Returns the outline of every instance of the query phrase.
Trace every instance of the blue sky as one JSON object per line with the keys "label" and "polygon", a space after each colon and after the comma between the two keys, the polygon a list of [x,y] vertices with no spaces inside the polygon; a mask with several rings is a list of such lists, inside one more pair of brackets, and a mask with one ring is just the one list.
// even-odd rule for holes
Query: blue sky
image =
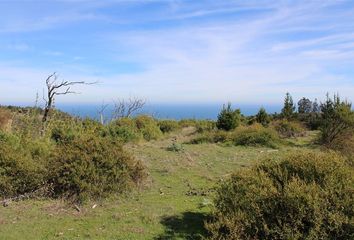
{"label": "blue sky", "polygon": [[107,0],[103,1],[79,0],[42,0],[32,1],[0,0],[0,103],[33,103],[37,92],[41,95],[45,78],[56,70],[62,79],[75,81],[82,80],[100,82],[94,86],[77,86],[77,90],[83,94],[60,97],[59,102],[95,103],[135,95],[157,103],[216,103],[229,101],[247,104],[277,104],[282,102],[285,92],[289,91],[295,99],[305,96],[321,99],[328,92],[338,92],[344,97],[354,100],[354,1],[281,1],[259,0],[255,1],[177,0]]}

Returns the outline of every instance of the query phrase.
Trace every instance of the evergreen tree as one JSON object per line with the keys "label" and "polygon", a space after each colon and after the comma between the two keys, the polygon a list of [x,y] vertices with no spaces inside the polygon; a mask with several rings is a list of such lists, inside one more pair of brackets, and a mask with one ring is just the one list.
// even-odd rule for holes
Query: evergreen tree
{"label": "evergreen tree", "polygon": [[312,110],[313,103],[307,98],[304,97],[298,101],[298,113],[303,114],[307,114],[311,112]]}
{"label": "evergreen tree", "polygon": [[295,108],[292,97],[290,94],[290,93],[287,92],[286,95],[284,102],[284,106],[282,110],[281,111],[282,117],[289,119],[293,117],[295,109]]}
{"label": "evergreen tree", "polygon": [[329,145],[336,139],[340,137],[341,135],[351,133],[354,129],[354,113],[351,109],[351,103],[346,101],[342,101],[338,95],[334,95],[333,100],[327,93],[327,97],[325,102],[321,104],[320,108],[321,110],[321,121],[320,126],[322,143]]}
{"label": "evergreen tree", "polygon": [[320,112],[320,108],[318,102],[317,103],[317,98],[316,98],[313,103],[312,106],[312,112],[315,113],[319,113]]}
{"label": "evergreen tree", "polygon": [[239,109],[233,110],[231,107],[231,103],[228,103],[227,107],[226,108],[224,104],[221,111],[218,116],[218,119],[216,125],[218,129],[226,130],[227,131],[235,129],[238,125],[239,125],[241,116],[240,115],[240,111]]}
{"label": "evergreen tree", "polygon": [[261,107],[256,116],[256,121],[264,126],[267,126],[269,124],[270,120],[270,118],[266,111],[263,107]]}

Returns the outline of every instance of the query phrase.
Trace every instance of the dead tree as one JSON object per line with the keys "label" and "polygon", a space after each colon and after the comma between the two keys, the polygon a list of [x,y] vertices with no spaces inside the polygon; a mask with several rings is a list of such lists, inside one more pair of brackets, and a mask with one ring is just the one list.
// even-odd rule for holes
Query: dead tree
{"label": "dead tree", "polygon": [[63,81],[58,82],[58,76],[54,71],[54,73],[48,76],[46,80],[47,94],[43,98],[45,102],[44,114],[43,115],[42,122],[46,122],[48,118],[49,113],[53,107],[55,99],[56,96],[61,95],[71,94],[75,94],[77,92],[71,91],[71,86],[81,84],[95,84],[93,83],[88,83],[84,81],[72,81],[74,82],[67,81],[61,80]]}
{"label": "dead tree", "polygon": [[130,98],[126,100],[124,99],[119,99],[116,101],[114,101],[114,107],[113,114],[112,118],[115,119],[123,118],[125,117],[129,117],[134,113],[143,108],[146,103],[146,100],[135,97],[130,97]]}
{"label": "dead tree", "polygon": [[106,109],[109,105],[110,104],[106,104],[103,102],[98,111],[99,117],[100,117],[100,121],[102,125],[105,124],[106,120],[104,114],[104,113]]}

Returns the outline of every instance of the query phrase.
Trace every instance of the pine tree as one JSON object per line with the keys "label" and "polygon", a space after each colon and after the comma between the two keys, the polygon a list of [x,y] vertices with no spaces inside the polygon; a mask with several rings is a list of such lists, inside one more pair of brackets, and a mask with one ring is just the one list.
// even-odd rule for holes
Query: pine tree
{"label": "pine tree", "polygon": [[284,102],[284,106],[282,110],[281,111],[282,117],[289,119],[291,119],[293,117],[295,110],[295,108],[292,97],[287,91],[286,96]]}
{"label": "pine tree", "polygon": [[266,111],[262,106],[256,116],[256,121],[264,126],[267,126],[269,124],[270,120],[269,116]]}
{"label": "pine tree", "polygon": [[313,103],[307,98],[304,97],[298,101],[298,113],[303,114],[307,114],[311,112],[312,110]]}
{"label": "pine tree", "polygon": [[216,125],[218,129],[226,130],[227,131],[235,129],[239,124],[240,122],[240,111],[239,109],[233,110],[231,107],[231,103],[228,103],[227,107],[224,105],[221,111],[218,116],[218,119]]}

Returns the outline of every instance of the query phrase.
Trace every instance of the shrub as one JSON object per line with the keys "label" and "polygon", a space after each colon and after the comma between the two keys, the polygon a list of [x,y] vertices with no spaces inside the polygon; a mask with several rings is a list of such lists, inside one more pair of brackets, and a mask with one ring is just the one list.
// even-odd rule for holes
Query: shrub
{"label": "shrub", "polygon": [[353,239],[354,228],[353,221],[354,210],[353,185],[353,169],[348,167],[342,158],[333,153],[302,152],[289,155],[279,161],[273,160],[266,160],[259,165],[247,170],[241,170],[232,175],[231,179],[222,183],[218,189],[215,204],[214,219],[205,225],[211,234],[211,239]]}
{"label": "shrub", "polygon": [[37,141],[29,143],[24,142],[19,138],[13,135],[7,135],[0,132],[0,197],[10,197],[34,191],[44,184],[45,180],[45,170],[43,162],[43,156],[49,152],[44,146],[43,144]]}
{"label": "shrub", "polygon": [[221,130],[224,130],[229,131],[235,129],[240,123],[240,111],[239,109],[233,110],[231,107],[231,103],[229,103],[226,108],[225,105],[224,105],[220,113],[219,112],[218,118],[216,123],[216,127]]}
{"label": "shrub", "polygon": [[182,144],[179,144],[175,142],[174,142],[169,146],[167,148],[168,151],[176,152],[180,152],[184,151],[184,148]]}
{"label": "shrub", "polygon": [[297,137],[302,136],[305,134],[305,130],[303,126],[299,123],[294,121],[289,121],[285,119],[281,119],[283,120],[274,121],[272,125],[273,125],[274,129],[278,132],[281,137],[286,138]]}
{"label": "shrub", "polygon": [[167,133],[172,132],[178,130],[180,126],[179,125],[177,121],[173,120],[162,120],[158,122],[158,125],[162,133]]}
{"label": "shrub", "polygon": [[148,141],[153,140],[155,140],[161,137],[162,133],[158,125],[157,124],[156,120],[149,116],[145,115],[142,115],[135,118],[136,125],[139,130],[142,134],[144,139]]}
{"label": "shrub", "polygon": [[334,97],[332,100],[327,94],[327,98],[326,102],[321,104],[321,115],[322,117],[320,126],[321,136],[320,141],[325,145],[332,147],[332,143],[334,143],[336,139],[341,137],[341,135],[345,134],[349,131],[352,131],[354,128],[354,113],[351,108],[351,104],[345,101],[341,101],[340,97],[338,95],[334,95]]}
{"label": "shrub", "polygon": [[278,135],[273,130],[268,128],[264,128],[263,126],[258,124],[256,124],[246,127],[241,127],[237,129],[232,133],[231,140],[235,145],[248,146],[263,146],[275,148],[276,147],[279,140]]}
{"label": "shrub", "polygon": [[264,126],[268,126],[269,122],[270,122],[270,118],[265,109],[262,107],[257,114],[255,118],[256,122],[257,122],[263,125]]}
{"label": "shrub", "polygon": [[193,144],[210,143],[223,143],[228,142],[231,140],[231,136],[230,132],[219,130],[216,131],[204,132],[197,135],[198,136],[194,138],[189,142]]}
{"label": "shrub", "polygon": [[198,133],[202,133],[206,131],[211,131],[215,130],[216,126],[216,123],[214,121],[208,120],[198,120],[196,126],[196,130]]}
{"label": "shrub", "polygon": [[114,139],[116,139],[126,143],[127,142],[132,142],[137,141],[143,138],[141,133],[137,128],[134,120],[129,118],[122,118],[111,123],[107,126],[107,130],[109,135]]}
{"label": "shrub", "polygon": [[48,181],[53,187],[54,197],[72,197],[80,201],[89,198],[96,198],[105,196],[111,193],[121,193],[134,183],[138,183],[144,175],[141,163],[137,161],[124,151],[119,143],[110,140],[106,138],[98,137],[90,135],[82,135],[69,142],[60,142],[48,165]]}

